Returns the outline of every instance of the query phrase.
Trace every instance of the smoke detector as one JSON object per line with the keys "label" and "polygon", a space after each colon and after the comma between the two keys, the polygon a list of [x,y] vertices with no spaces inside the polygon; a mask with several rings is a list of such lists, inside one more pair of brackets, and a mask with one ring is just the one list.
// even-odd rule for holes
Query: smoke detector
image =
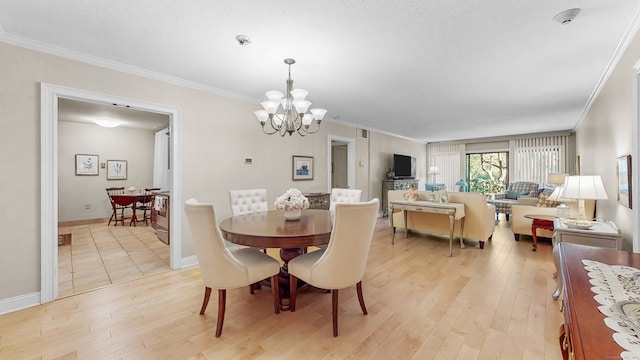
{"label": "smoke detector", "polygon": [[554,16],[553,20],[561,24],[568,24],[573,21],[580,12],[582,10],[579,8],[572,8],[574,9],[569,9],[561,12]]}
{"label": "smoke detector", "polygon": [[251,39],[247,36],[245,35],[237,35],[235,39],[238,41],[239,45],[243,46],[247,46],[248,45],[251,43]]}

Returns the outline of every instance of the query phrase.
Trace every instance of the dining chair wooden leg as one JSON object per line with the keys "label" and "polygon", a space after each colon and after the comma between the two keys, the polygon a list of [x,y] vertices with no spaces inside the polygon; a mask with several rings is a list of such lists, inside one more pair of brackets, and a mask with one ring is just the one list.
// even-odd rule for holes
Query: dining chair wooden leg
{"label": "dining chair wooden leg", "polygon": [[290,311],[293,312],[295,311],[295,307],[297,292],[297,285],[298,281],[297,277],[294,276],[290,274],[290,280],[289,284],[290,288]]}
{"label": "dining chair wooden leg", "polygon": [[279,274],[277,274],[271,277],[271,284],[273,300],[274,310],[276,314],[279,314],[280,310],[280,305],[279,284]]}
{"label": "dining chair wooden leg", "polygon": [[226,289],[219,289],[218,292],[218,314],[216,330],[215,336],[220,337],[222,330],[224,320],[226,301]]}
{"label": "dining chair wooden leg", "polygon": [[338,336],[338,300],[339,290],[337,289],[332,289],[332,309],[333,331],[333,336],[336,337]]}
{"label": "dining chair wooden leg", "polygon": [[204,314],[208,304],[210,298],[211,290],[213,290],[209,287],[206,287],[202,306],[200,311],[200,315],[202,315]]}
{"label": "dining chair wooden leg", "polygon": [[362,287],[362,281],[361,281],[356,284],[358,299],[362,310],[364,315],[367,315],[368,313],[366,309],[366,308],[363,296]]}

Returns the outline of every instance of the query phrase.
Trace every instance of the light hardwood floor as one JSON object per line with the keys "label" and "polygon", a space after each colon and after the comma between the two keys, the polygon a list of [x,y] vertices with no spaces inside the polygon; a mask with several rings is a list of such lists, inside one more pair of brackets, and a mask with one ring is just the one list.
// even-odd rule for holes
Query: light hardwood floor
{"label": "light hardwood floor", "polygon": [[550,243],[540,242],[537,252],[532,252],[530,238],[515,242],[508,224],[503,220],[497,226],[493,240],[480,251],[470,241],[466,249],[454,248],[454,257],[448,257],[448,240],[412,233],[405,239],[398,232],[395,245],[391,245],[387,218],[378,221],[363,282],[364,296],[370,315],[362,316],[354,288],[340,291],[339,336],[334,338],[331,331],[331,295],[323,291],[307,289],[299,294],[296,312],[273,313],[269,288],[264,288],[251,296],[246,288],[228,290],[224,329],[221,338],[214,337],[217,301],[214,295],[205,316],[198,315],[204,290],[198,267],[159,274],[68,297],[51,303],[0,316],[0,358],[7,359],[503,359],[561,359],[557,337],[562,318],[558,303],[550,298],[555,286]]}

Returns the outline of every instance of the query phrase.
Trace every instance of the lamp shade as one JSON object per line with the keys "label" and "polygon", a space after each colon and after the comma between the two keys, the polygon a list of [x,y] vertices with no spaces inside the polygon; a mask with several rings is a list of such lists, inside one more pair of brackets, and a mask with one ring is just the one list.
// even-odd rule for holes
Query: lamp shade
{"label": "lamp shade", "polygon": [[607,195],[600,176],[598,175],[583,175],[581,176],[569,176],[565,178],[564,186],[563,187],[564,191],[562,195],[563,198],[578,199],[608,199]]}
{"label": "lamp shade", "polygon": [[428,171],[428,175],[439,175],[439,170],[437,166],[431,166]]}
{"label": "lamp shade", "polygon": [[557,186],[554,190],[549,196],[547,199],[551,201],[562,202],[575,202],[575,200],[570,198],[566,198],[562,196],[563,191],[564,193],[564,188],[561,186]]}

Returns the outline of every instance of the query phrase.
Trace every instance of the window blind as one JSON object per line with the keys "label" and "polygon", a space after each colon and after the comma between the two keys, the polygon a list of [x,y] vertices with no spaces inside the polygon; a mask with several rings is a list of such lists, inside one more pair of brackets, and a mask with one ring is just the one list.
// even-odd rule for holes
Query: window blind
{"label": "window blind", "polygon": [[568,140],[568,136],[562,135],[557,136],[552,136],[516,139],[510,141],[512,161],[512,169],[510,169],[510,182],[519,181],[532,181],[544,186],[547,182],[547,177],[549,173],[555,173],[566,172],[566,157]]}
{"label": "window blind", "polygon": [[[433,166],[437,166],[439,173],[436,177],[436,183],[445,183],[447,191],[457,191],[457,187],[455,184],[458,180],[466,178],[464,174],[461,170],[463,168],[461,165],[465,152],[465,144],[428,144],[429,162],[427,169]],[[427,174],[427,183],[433,183],[433,178],[431,175]]]}

